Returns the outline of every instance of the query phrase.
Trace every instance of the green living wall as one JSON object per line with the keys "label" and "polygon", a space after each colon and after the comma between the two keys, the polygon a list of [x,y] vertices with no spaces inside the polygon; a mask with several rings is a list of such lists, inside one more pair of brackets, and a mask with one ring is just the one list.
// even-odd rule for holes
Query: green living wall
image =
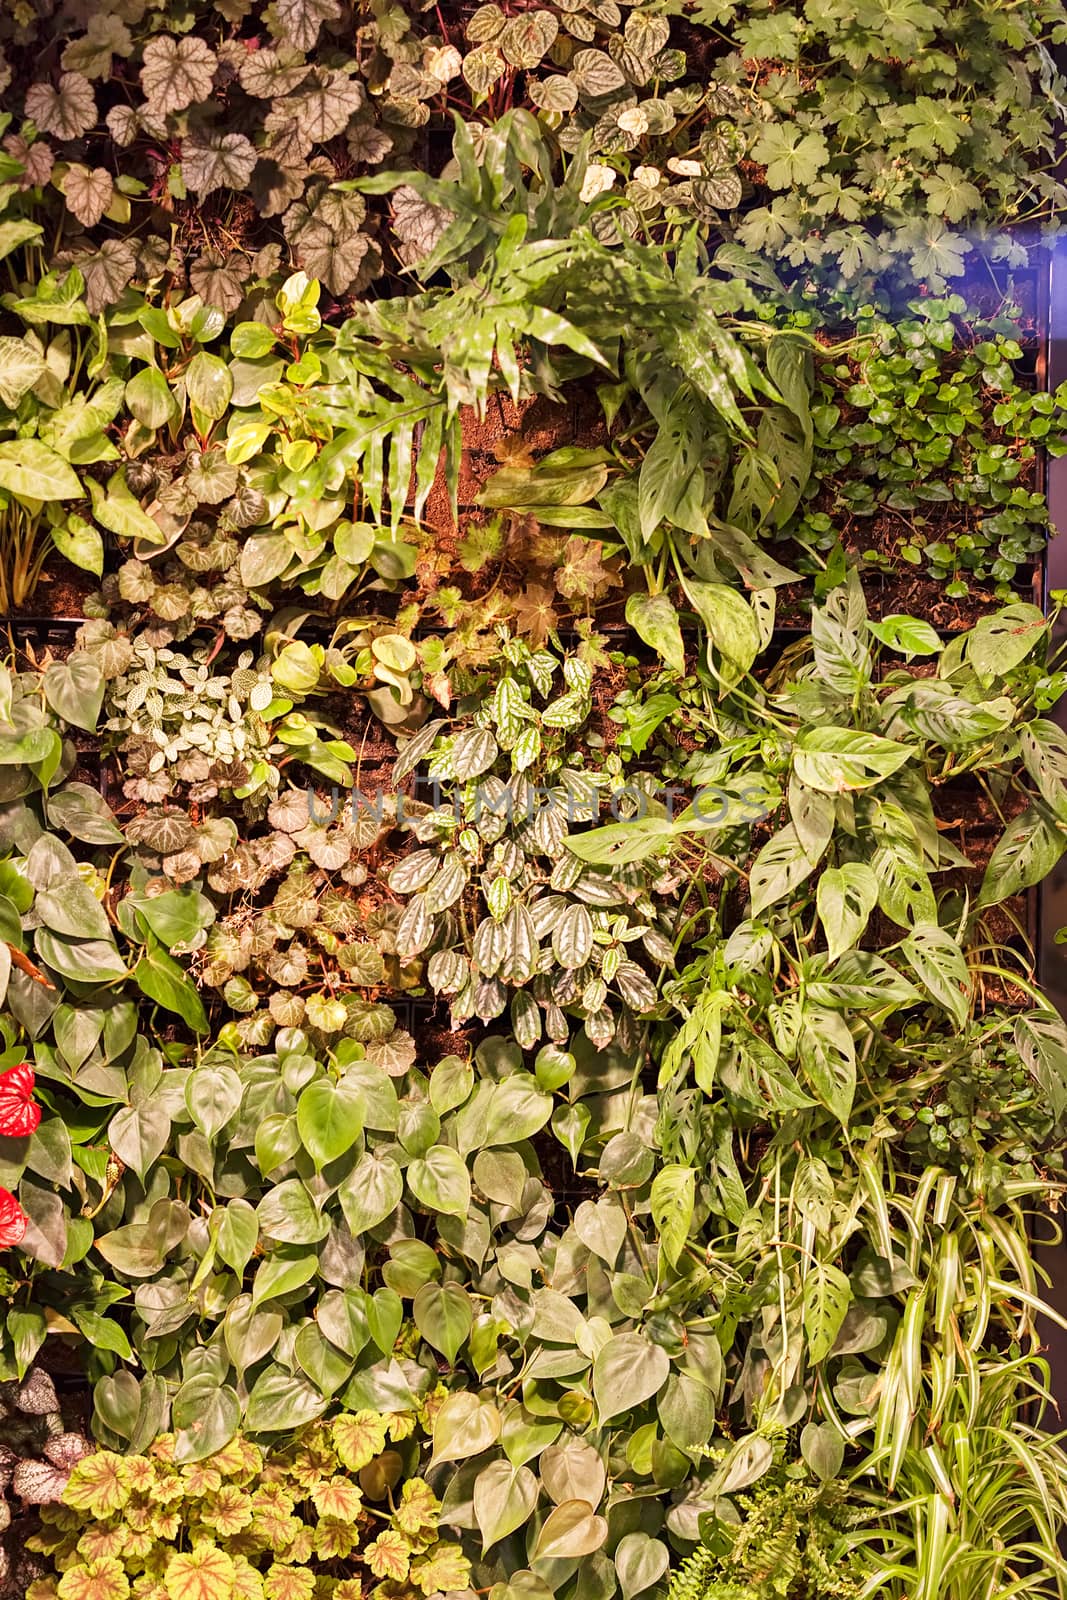
{"label": "green living wall", "polygon": [[1048,536],[1043,463],[1067,447],[1067,397],[1041,387],[1042,283],[1058,215],[1067,12],[1057,0],[663,0],[404,5],[388,0],[4,0],[0,24],[0,964],[0,1590],[42,1600],[976,1600],[1066,1596],[1067,1456],[1050,1399],[1037,1243],[1055,1238],[1064,1189],[1067,1030],[1036,984],[1025,900],[1067,845],[1067,738],[1051,717],[1066,683],[1034,593]]}

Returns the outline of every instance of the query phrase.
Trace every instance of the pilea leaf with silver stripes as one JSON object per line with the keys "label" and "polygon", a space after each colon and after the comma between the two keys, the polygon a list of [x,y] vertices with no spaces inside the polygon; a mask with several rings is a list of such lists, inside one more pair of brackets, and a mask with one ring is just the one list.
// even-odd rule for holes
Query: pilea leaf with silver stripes
{"label": "pilea leaf with silver stripes", "polygon": [[458,856],[452,855],[441,866],[436,876],[423,891],[423,898],[428,912],[435,914],[445,911],[461,897],[469,881],[469,870]]}
{"label": "pilea leaf with silver stripes", "polygon": [[539,949],[538,939],[532,918],[527,908],[519,903],[511,907],[504,925],[507,935],[507,953],[500,973],[516,985],[526,983],[536,970]]}
{"label": "pilea leaf with silver stripes", "polygon": [[537,760],[542,748],[542,736],[539,728],[534,725],[527,725],[520,732],[511,750],[513,768],[518,772],[526,771]]}
{"label": "pilea leaf with silver stripes", "polygon": [[397,929],[396,939],[398,956],[405,960],[417,955],[429,944],[433,934],[433,919],[421,894],[414,896],[405,909]]}
{"label": "pilea leaf with silver stripes", "polygon": [[552,932],[552,947],[556,958],[564,968],[579,968],[588,961],[593,947],[593,923],[589,912],[584,905],[577,903],[569,906],[563,911]]}
{"label": "pilea leaf with silver stripes", "polygon": [[519,990],[513,995],[510,1010],[512,1030],[517,1043],[525,1050],[533,1047],[541,1037],[542,1029],[540,1010],[532,995],[526,990]]}
{"label": "pilea leaf with silver stripes", "polygon": [[458,734],[453,741],[451,752],[452,770],[457,778],[464,781],[478,776],[488,771],[498,752],[497,740],[489,730],[472,726]]}
{"label": "pilea leaf with silver stripes", "polygon": [[620,965],[615,978],[616,987],[626,1004],[638,1011],[644,1011],[653,1008],[657,1002],[656,990],[642,968],[630,961],[623,961]]}
{"label": "pilea leaf with silver stripes", "polygon": [[491,976],[496,975],[508,956],[509,950],[508,932],[504,923],[488,918],[481,922],[475,932],[472,949],[473,958],[477,968],[481,973]]}
{"label": "pilea leaf with silver stripes", "polygon": [[510,908],[512,901],[512,891],[510,881],[505,876],[496,876],[489,883],[485,893],[486,903],[492,917],[498,922],[502,920]]}
{"label": "pilea leaf with silver stripes", "polygon": [[451,993],[457,991],[466,980],[469,972],[467,961],[460,952],[452,950],[436,952],[430,957],[427,968],[427,979],[436,993]]}
{"label": "pilea leaf with silver stripes", "polygon": [[410,775],[431,750],[441,732],[447,725],[445,719],[435,719],[425,725],[408,741],[393,767],[393,782],[399,784]]}
{"label": "pilea leaf with silver stripes", "polygon": [[420,850],[405,858],[393,868],[389,875],[389,887],[396,893],[410,893],[423,889],[434,877],[440,864],[439,855],[433,850]]}

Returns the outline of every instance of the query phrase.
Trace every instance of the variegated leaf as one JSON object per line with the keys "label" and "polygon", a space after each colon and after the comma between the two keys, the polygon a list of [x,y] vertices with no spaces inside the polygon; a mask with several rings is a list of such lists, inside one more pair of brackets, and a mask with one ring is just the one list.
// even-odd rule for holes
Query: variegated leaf
{"label": "variegated leaf", "polygon": [[444,861],[433,880],[424,891],[423,897],[427,910],[433,914],[441,913],[454,904],[462,895],[469,881],[468,868],[458,856],[452,855]]}
{"label": "variegated leaf", "polygon": [[582,903],[575,903],[568,906],[557,922],[552,934],[552,947],[556,958],[563,967],[570,969],[580,968],[588,961],[593,945],[593,923],[588,909]]}
{"label": "variegated leaf", "polygon": [[433,928],[433,919],[421,895],[416,895],[407,906],[398,925],[396,936],[397,952],[402,960],[410,959],[426,948],[432,938]]}
{"label": "variegated leaf", "polygon": [[459,951],[440,951],[431,956],[427,968],[427,975],[429,983],[436,993],[452,993],[458,990],[467,979],[469,972],[467,961]]}
{"label": "variegated leaf", "polygon": [[507,929],[504,923],[487,918],[480,923],[475,933],[473,944],[473,959],[479,971],[487,976],[494,976],[499,972],[509,953],[509,941]]}
{"label": "variegated leaf", "polygon": [[498,752],[497,742],[490,730],[472,727],[457,735],[452,745],[451,756],[454,773],[458,779],[465,781],[485,773],[491,766]]}
{"label": "variegated leaf", "polygon": [[535,927],[530,912],[522,904],[515,904],[511,909],[503,926],[507,936],[507,954],[500,974],[515,984],[522,984],[528,981],[536,969],[539,947]]}
{"label": "variegated leaf", "polygon": [[406,894],[423,889],[434,877],[439,865],[440,858],[436,851],[430,850],[420,850],[405,858],[391,870],[388,880],[389,886],[395,893]]}
{"label": "variegated leaf", "polygon": [[490,881],[486,890],[486,902],[491,915],[496,922],[502,921],[510,908],[512,901],[512,893],[510,881],[505,876],[497,876]]}
{"label": "variegated leaf", "polygon": [[615,978],[616,986],[625,1003],[633,1009],[639,1011],[651,1009],[657,1002],[656,990],[645,973],[635,962],[622,961]]}
{"label": "variegated leaf", "polygon": [[502,1014],[507,1004],[507,991],[503,983],[497,978],[484,977],[475,984],[474,995],[474,1014],[483,1022],[487,1022]]}
{"label": "variegated leaf", "polygon": [[541,751],[542,741],[540,729],[533,725],[526,725],[519,734],[512,748],[512,766],[518,772],[526,771],[537,759]]}
{"label": "variegated leaf", "polygon": [[510,1010],[512,1030],[515,1040],[524,1050],[533,1048],[541,1036],[541,1014],[536,1002],[531,994],[526,990],[520,990],[513,995]]}

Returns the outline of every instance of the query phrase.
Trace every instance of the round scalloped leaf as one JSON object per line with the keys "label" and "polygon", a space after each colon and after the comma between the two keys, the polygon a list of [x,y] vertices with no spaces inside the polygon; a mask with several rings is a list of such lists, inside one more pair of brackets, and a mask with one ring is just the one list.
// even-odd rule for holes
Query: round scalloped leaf
{"label": "round scalloped leaf", "polygon": [[462,74],[469,87],[478,95],[486,95],[505,72],[507,64],[499,49],[493,44],[478,47],[467,55],[463,61]]}
{"label": "round scalloped leaf", "polygon": [[320,73],[313,82],[285,103],[303,136],[315,144],[321,144],[343,132],[351,118],[363,108],[366,97],[362,82],[342,72]]}
{"label": "round scalloped leaf", "polygon": [[202,197],[219,188],[228,188],[239,191],[247,187],[257,160],[256,150],[246,136],[236,133],[225,133],[198,140],[187,140],[183,143],[181,166],[182,178],[189,189]]}
{"label": "round scalloped leaf", "polygon": [[238,69],[238,78],[245,92],[257,98],[268,100],[291,93],[299,87],[310,71],[310,64],[306,62],[302,52],[285,43],[253,51],[247,54]]}
{"label": "round scalloped leaf", "polygon": [[97,122],[97,110],[94,92],[88,80],[82,73],[68,71],[61,75],[58,90],[49,83],[34,84],[26,93],[24,109],[26,117],[35,123],[39,131],[53,134],[60,139],[69,140],[80,138]]}
{"label": "round scalloped leaf", "polygon": [[578,103],[578,88],[570,78],[555,73],[547,78],[531,80],[527,91],[530,99],[539,109],[566,114],[573,110]]}
{"label": "round scalloped leaf", "polygon": [[178,112],[193,104],[207,101],[211,96],[214,75],[218,65],[218,57],[201,38],[193,33],[176,38],[168,33],[159,33],[144,46],[141,83],[152,112],[159,114]]}
{"label": "round scalloped leaf", "polygon": [[386,1435],[386,1420],[374,1412],[362,1410],[354,1414],[335,1417],[330,1426],[333,1446],[341,1463],[351,1471],[358,1472],[368,1465],[385,1447]]}
{"label": "round scalloped leaf", "polygon": [[74,162],[68,169],[62,181],[62,187],[68,210],[86,227],[95,226],[107,210],[113,198],[113,183],[110,175],[104,168],[96,168],[91,171],[83,165]]}
{"label": "round scalloped leaf", "polygon": [[122,1562],[112,1556],[100,1556],[77,1562],[66,1570],[59,1582],[57,1592],[60,1600],[125,1600],[129,1592],[129,1583]]}
{"label": "round scalloped leaf", "polygon": [[530,69],[538,66],[552,46],[558,33],[559,24],[554,14],[543,8],[521,13],[510,20],[496,39],[496,44],[510,65],[522,69]]}
{"label": "round scalloped leaf", "polygon": [[310,51],[316,43],[323,23],[335,20],[342,14],[338,0],[274,0],[267,13],[268,24],[274,36],[303,51]]}
{"label": "round scalloped leaf", "polygon": [[170,1600],[231,1600],[235,1575],[234,1562],[228,1554],[213,1544],[197,1543],[189,1553],[179,1553],[172,1556],[163,1578],[163,1583]]}
{"label": "round scalloped leaf", "polygon": [[62,1500],[68,1481],[68,1471],[49,1462],[26,1459],[19,1461],[15,1468],[11,1485],[14,1492],[25,1505],[37,1505],[52,1504]]}
{"label": "round scalloped leaf", "polygon": [[85,1511],[98,1518],[104,1518],[119,1510],[127,1503],[130,1492],[128,1467],[123,1458],[111,1452],[100,1450],[74,1465],[64,1496],[64,1503],[76,1510]]}

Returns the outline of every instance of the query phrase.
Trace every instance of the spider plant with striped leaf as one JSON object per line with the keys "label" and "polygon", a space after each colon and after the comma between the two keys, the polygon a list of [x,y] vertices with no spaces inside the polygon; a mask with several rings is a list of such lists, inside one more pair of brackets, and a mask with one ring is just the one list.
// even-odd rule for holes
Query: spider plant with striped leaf
{"label": "spider plant with striped leaf", "polygon": [[888,1445],[867,1460],[854,1478],[855,1490],[867,1510],[849,1540],[871,1563],[871,1571],[858,1600],[994,1600],[1018,1595],[1060,1600],[1067,1592],[1067,1566],[1059,1547],[1067,1521],[1067,1458],[1062,1439],[1043,1432],[1039,1420],[1050,1403],[1047,1363],[1036,1354],[1003,1352],[976,1360],[970,1351],[956,1383],[947,1393],[937,1426],[919,1416],[896,1465],[894,1498],[864,1484],[885,1470],[893,1450]]}

